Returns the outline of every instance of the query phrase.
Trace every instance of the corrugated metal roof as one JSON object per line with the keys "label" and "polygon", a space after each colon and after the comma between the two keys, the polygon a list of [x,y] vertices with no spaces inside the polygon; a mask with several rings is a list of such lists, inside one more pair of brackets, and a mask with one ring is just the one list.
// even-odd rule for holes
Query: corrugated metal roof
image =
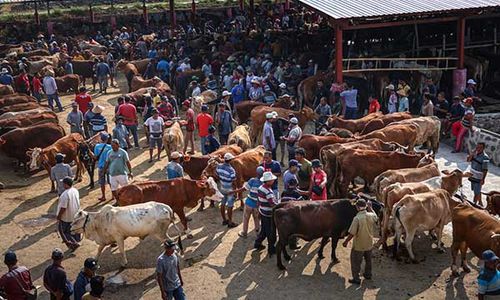
{"label": "corrugated metal roof", "polygon": [[500,7],[500,0],[299,0],[300,2],[325,14],[335,19],[367,18],[385,16],[415,14],[472,9],[494,7]]}

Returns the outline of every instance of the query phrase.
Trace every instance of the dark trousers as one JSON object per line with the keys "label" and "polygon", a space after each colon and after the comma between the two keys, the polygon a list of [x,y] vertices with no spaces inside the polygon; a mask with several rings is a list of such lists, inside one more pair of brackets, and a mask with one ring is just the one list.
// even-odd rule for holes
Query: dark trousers
{"label": "dark trousers", "polygon": [[81,241],[81,235],[79,234],[71,234],[71,223],[68,223],[63,221],[59,221],[58,226],[58,231],[63,241],[68,247],[76,245]]}
{"label": "dark trousers", "polygon": [[351,267],[352,275],[353,279],[358,279],[359,281],[359,274],[361,270],[361,266],[363,258],[365,259],[365,271],[363,275],[366,278],[371,278],[372,274],[372,252],[371,250],[367,251],[359,251],[351,250],[350,260],[351,262]]}
{"label": "dark trousers", "polygon": [[135,146],[135,147],[139,147],[138,135],[137,130],[137,125],[127,125],[126,127],[133,137],[134,142]]}
{"label": "dark trousers", "polygon": [[229,134],[223,134],[219,133],[220,144],[223,145],[227,145],[228,139]]}
{"label": "dark trousers", "polygon": [[346,107],[345,114],[345,119],[357,119],[357,108],[354,108]]}
{"label": "dark trousers", "polygon": [[261,228],[258,235],[257,239],[255,240],[254,247],[256,248],[262,245],[262,243],[267,237],[268,245],[268,253],[273,255],[276,251],[275,245],[276,241],[276,234],[272,229],[272,218],[270,217],[264,216],[261,214],[260,216]]}
{"label": "dark trousers", "polygon": [[288,155],[288,160],[296,159],[295,158],[295,146],[293,146],[287,145]]}
{"label": "dark trousers", "polygon": [[273,148],[271,152],[272,152],[272,158],[273,160],[277,160],[277,148],[275,148],[277,147]]}

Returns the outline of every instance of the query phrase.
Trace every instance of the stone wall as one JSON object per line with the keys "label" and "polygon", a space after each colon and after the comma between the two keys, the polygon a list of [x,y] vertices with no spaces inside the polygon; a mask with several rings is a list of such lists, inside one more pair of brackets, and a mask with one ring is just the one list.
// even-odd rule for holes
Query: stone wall
{"label": "stone wall", "polygon": [[482,128],[492,132],[500,134],[500,113],[490,113],[488,114],[477,114],[474,119],[474,125],[480,128]]}
{"label": "stone wall", "polygon": [[[469,151],[473,150],[478,142],[485,142],[485,151],[490,158],[490,162],[500,167],[500,134],[487,130],[483,128],[477,128],[476,126],[474,131],[471,135],[467,135],[465,139],[465,145]],[[500,124],[497,124],[496,127],[500,130]],[[500,123],[500,118],[499,118],[497,122]]]}

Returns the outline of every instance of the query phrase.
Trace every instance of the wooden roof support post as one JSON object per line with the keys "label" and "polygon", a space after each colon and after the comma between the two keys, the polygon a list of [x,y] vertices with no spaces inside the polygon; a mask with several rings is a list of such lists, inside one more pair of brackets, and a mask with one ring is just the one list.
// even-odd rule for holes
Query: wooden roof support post
{"label": "wooden roof support post", "polygon": [[34,7],[35,11],[34,16],[35,20],[35,24],[39,26],[40,24],[40,18],[38,10],[38,1],[36,0],[34,2]]}
{"label": "wooden roof support post", "polygon": [[194,22],[196,17],[196,4],[195,0],[192,0],[191,7],[191,22]]}
{"label": "wooden roof support post", "polygon": [[458,63],[458,69],[463,69],[464,67],[464,62],[465,34],[465,17],[460,17],[457,24],[457,43]]}
{"label": "wooden roof support post", "polygon": [[343,83],[343,31],[342,27],[338,24],[336,24],[335,27],[335,75],[336,81],[339,85]]}
{"label": "wooden roof support post", "polygon": [[176,27],[176,15],[175,11],[174,0],[169,0],[169,4],[170,16],[171,25],[172,29],[175,29]]}

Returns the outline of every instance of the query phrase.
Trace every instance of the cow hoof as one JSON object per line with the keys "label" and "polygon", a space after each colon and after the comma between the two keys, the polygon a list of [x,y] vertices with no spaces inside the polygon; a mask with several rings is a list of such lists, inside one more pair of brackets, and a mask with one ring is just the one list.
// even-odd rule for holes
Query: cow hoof
{"label": "cow hoof", "polygon": [[196,210],[199,212],[200,212],[204,211],[204,207],[201,207],[201,206]]}
{"label": "cow hoof", "polygon": [[414,264],[419,264],[419,261],[415,259],[411,259],[411,263]]}
{"label": "cow hoof", "polygon": [[456,271],[452,271],[452,272],[451,276],[454,277],[459,277],[459,272]]}

